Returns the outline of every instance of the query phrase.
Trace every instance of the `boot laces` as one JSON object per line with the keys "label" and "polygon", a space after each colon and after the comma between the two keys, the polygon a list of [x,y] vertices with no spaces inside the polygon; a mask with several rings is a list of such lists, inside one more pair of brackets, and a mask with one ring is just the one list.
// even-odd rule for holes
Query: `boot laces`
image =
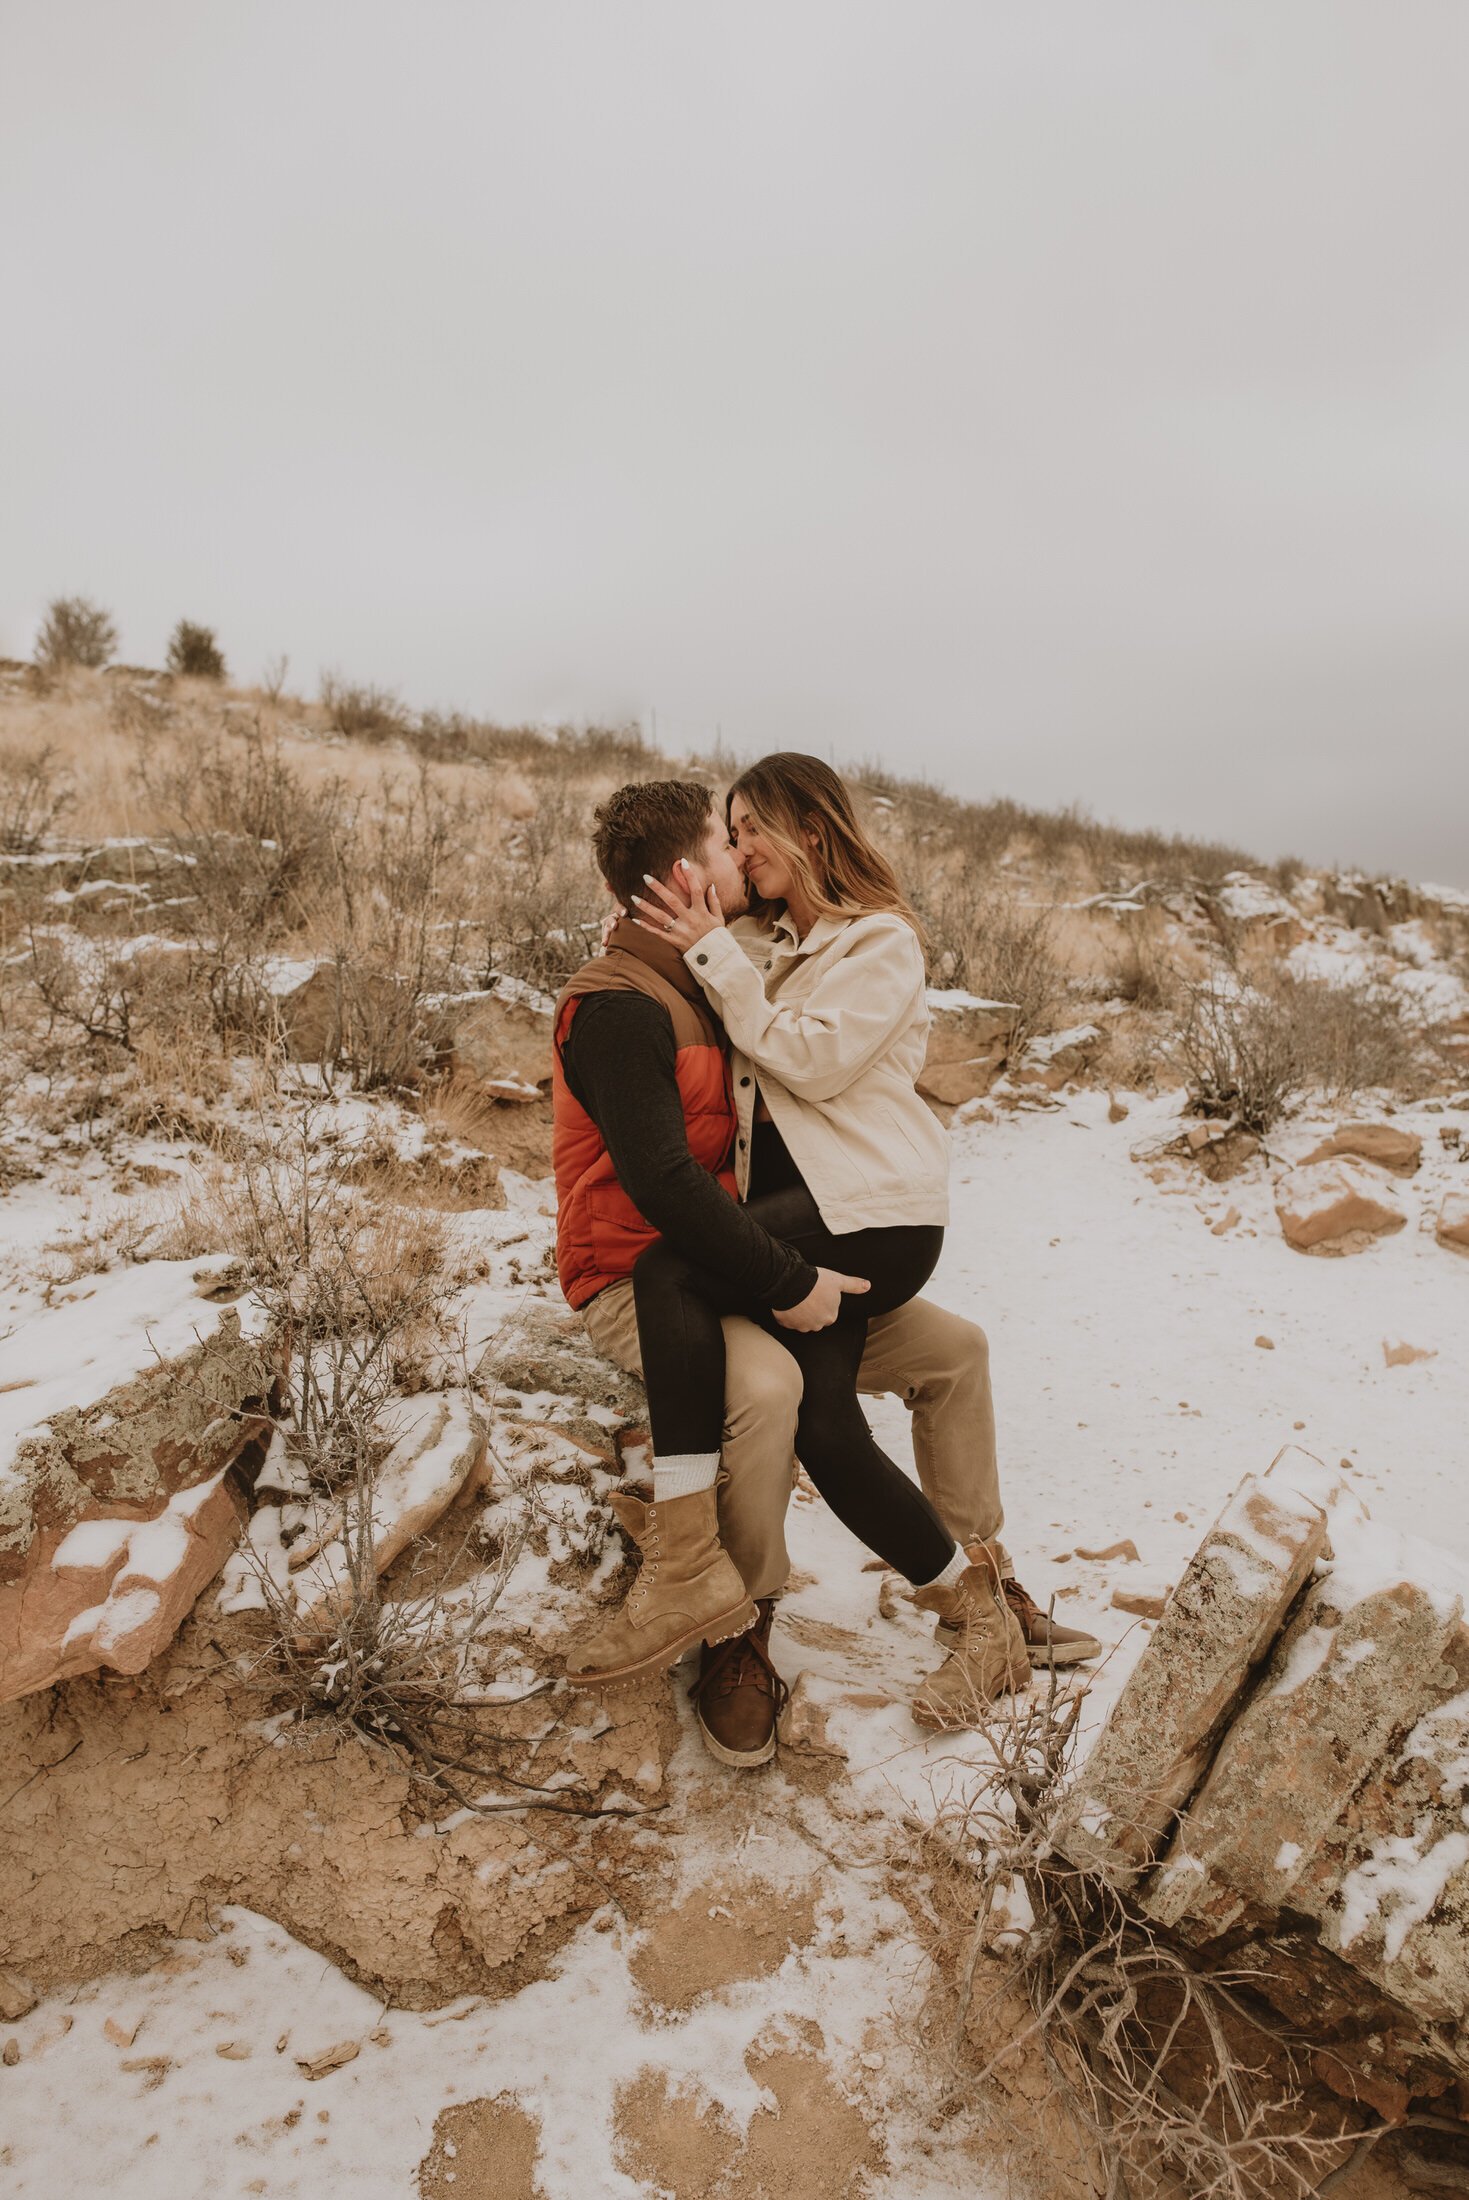
{"label": "boot laces", "polygon": [[691,1689],[691,1700],[696,1703],[707,1694],[725,1696],[744,1686],[753,1686],[771,1698],[777,1718],[784,1709],[789,1697],[788,1686],[776,1669],[758,1629],[752,1627],[743,1634],[715,1647],[708,1662]]}
{"label": "boot laces", "polygon": [[1016,1579],[1007,1576],[1001,1584],[1004,1599],[1027,1632],[1033,1626],[1039,1626],[1047,1618],[1035,1601]]}

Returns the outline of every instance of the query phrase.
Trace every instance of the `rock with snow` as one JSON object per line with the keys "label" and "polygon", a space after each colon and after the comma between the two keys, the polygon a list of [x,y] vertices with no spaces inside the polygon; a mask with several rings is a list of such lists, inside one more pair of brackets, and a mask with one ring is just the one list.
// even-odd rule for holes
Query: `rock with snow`
{"label": "rock with snow", "polygon": [[1019,1063],[1010,1071],[1012,1082],[1017,1086],[1031,1086],[1053,1091],[1080,1075],[1100,1051],[1104,1043],[1103,1033],[1096,1024],[1085,1024],[1029,1041]]}
{"label": "rock with snow", "polygon": [[471,1080],[491,1098],[517,1103],[532,1103],[548,1095],[552,1072],[552,1003],[529,988],[502,982],[492,988],[456,996],[440,996],[428,1005],[428,1031],[435,1050],[459,1078]]}
{"label": "rock with snow", "polygon": [[1020,1011],[1012,1004],[986,1000],[958,990],[931,989],[928,998],[931,1021],[925,1061],[917,1080],[919,1092],[943,1106],[956,1106],[981,1098],[988,1092],[1004,1068]]}
{"label": "rock with snow", "polygon": [[1299,1252],[1340,1256],[1362,1250],[1379,1238],[1403,1229],[1408,1218],[1396,1195],[1379,1173],[1360,1161],[1346,1156],[1303,1164],[1285,1172],[1275,1186],[1276,1209],[1286,1241]]}
{"label": "rock with snow", "polygon": [[1212,909],[1220,934],[1273,957],[1286,954],[1307,937],[1299,909],[1290,899],[1246,872],[1230,872],[1213,896]]}
{"label": "rock with snow", "polygon": [[1342,1125],[1303,1158],[1302,1166],[1308,1166],[1340,1156],[1352,1156],[1403,1177],[1415,1175],[1422,1161],[1422,1139],[1415,1134],[1398,1126],[1377,1122],[1355,1122]]}
{"label": "rock with snow", "polygon": [[1435,1235],[1438,1243],[1458,1252],[1469,1254],[1469,1192],[1453,1190],[1445,1194],[1435,1220]]}
{"label": "rock with snow", "polygon": [[546,1301],[530,1301],[493,1337],[474,1373],[481,1390],[518,1395],[523,1416],[546,1427],[621,1474],[628,1448],[646,1441],[647,1407],[642,1383],[596,1353],[580,1316]]}
{"label": "rock with snow", "polygon": [[1350,2097],[1377,2099],[1365,2082],[1394,2084],[1423,2057],[1469,2078],[1469,1565],[1371,1518],[1346,1480],[1289,1451],[1260,1483],[1246,1483],[1205,1542],[1127,1683],[1068,1800],[1058,1843],[1072,1861],[1124,1888],[1157,1928],[1196,1945],[1247,1932],[1261,1992],[1295,2018],[1324,1999],[1372,2013],[1367,2041],[1331,2035],[1337,2074],[1319,2073]]}
{"label": "rock with snow", "polygon": [[1155,1621],[1163,1616],[1173,1586],[1165,1581],[1150,1582],[1142,1581],[1114,1588],[1110,1601],[1113,1608],[1133,1616]]}
{"label": "rock with snow", "polygon": [[1144,1902],[1153,1916],[1197,1939],[1213,1938],[1238,1923],[1271,1927],[1282,1912],[1313,1921],[1321,1946],[1432,2032],[1462,2073],[1469,2074],[1469,1680],[1469,1568],[1411,1537],[1395,1535],[1356,1506],[1332,1524],[1333,1563],[1312,1586],[1280,1639],[1250,1701],[1227,1731]]}
{"label": "rock with snow", "polygon": [[264,988],[270,998],[291,1060],[307,1062],[334,1062],[351,1053],[356,1036],[368,1027],[380,1031],[413,1016],[408,980],[330,958],[311,961],[281,957],[264,966]]}
{"label": "rock with snow", "polygon": [[203,1262],[154,1262],[87,1279],[65,1302],[24,1322],[0,1346],[0,1702],[101,1667],[139,1672],[172,1637],[202,1588],[218,1572],[239,1532],[240,1506],[226,1479],[230,1464],[269,1427],[268,1398],[277,1377],[276,1355],[258,1302],[219,1303],[209,1293],[229,1285],[234,1264],[222,1258]]}
{"label": "rock with snow", "polygon": [[381,1575],[414,1540],[426,1533],[454,1502],[471,1494],[485,1479],[489,1430],[468,1392],[461,1390],[396,1400],[384,1418],[391,1447],[373,1475],[366,1511],[353,1494],[332,1522],[337,1531],[305,1552],[293,1586],[303,1634],[308,1635],[332,1623],[353,1594],[354,1566],[371,1565],[374,1576]]}
{"label": "rock with snow", "polygon": [[1135,1667],[1071,1797],[1057,1842],[1076,1864],[1101,1872],[1120,1886],[1130,1886],[1150,1863],[1175,1813],[1197,1785],[1218,1730],[1244,1694],[1252,1669],[1268,1653],[1287,1609],[1327,1545],[1327,1491],[1333,1483],[1312,1460],[1289,1447],[1264,1478],[1247,1478],[1205,1538],[1164,1610],[1146,1653]]}

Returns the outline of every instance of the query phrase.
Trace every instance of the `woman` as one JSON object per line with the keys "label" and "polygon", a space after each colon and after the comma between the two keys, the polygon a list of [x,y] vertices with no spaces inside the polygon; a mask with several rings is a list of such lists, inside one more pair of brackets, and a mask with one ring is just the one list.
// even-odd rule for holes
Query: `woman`
{"label": "woman", "polygon": [[[731,1043],[737,1130],[735,1161],[739,1192],[765,1229],[841,1282],[843,1294],[835,1321],[807,1301],[783,1314],[735,1304],[713,1277],[663,1239],[647,1249],[634,1270],[634,1293],[654,1444],[655,1487],[673,1493],[712,1485],[718,1468],[724,1397],[723,1313],[746,1312],[772,1326],[801,1365],[804,1389],[796,1446],[808,1474],[832,1509],[863,1542],[947,1611],[962,1582],[994,1617],[993,1578],[957,1546],[920,1490],[876,1445],[856,1395],[868,1320],[913,1298],[934,1271],[948,1215],[948,1139],[914,1087],[928,1037],[924,961],[917,923],[885,858],[863,829],[841,778],[817,758],[784,753],[761,760],[733,783],[726,817],[751,890],[751,913],[727,929],[714,892],[694,904],[654,882],[635,904],[635,921],[676,945],[723,1021]],[[986,1693],[1025,1677],[1026,1660],[1001,1626]]]}

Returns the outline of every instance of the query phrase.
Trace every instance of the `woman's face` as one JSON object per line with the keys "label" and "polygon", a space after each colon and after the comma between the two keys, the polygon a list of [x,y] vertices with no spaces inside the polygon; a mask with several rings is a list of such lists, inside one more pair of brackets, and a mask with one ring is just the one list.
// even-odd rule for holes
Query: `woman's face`
{"label": "woman's face", "polygon": [[730,803],[730,834],[749,885],[756,894],[766,901],[782,902],[788,899],[793,882],[788,865],[763,836],[742,799],[737,794]]}

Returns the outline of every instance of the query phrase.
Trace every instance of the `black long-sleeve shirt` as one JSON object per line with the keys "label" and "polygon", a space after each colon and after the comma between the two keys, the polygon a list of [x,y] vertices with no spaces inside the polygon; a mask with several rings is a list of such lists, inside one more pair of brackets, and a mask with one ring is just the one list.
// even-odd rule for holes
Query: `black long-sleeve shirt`
{"label": "black long-sleeve shirt", "polygon": [[781,1310],[794,1306],[817,1285],[817,1271],[789,1246],[770,1236],[691,1154],[676,1073],[676,1050],[671,1019],[658,1002],[634,991],[589,994],[579,1005],[562,1048],[562,1065],[571,1093],[598,1125],[623,1190],[654,1229],[750,1302]]}

